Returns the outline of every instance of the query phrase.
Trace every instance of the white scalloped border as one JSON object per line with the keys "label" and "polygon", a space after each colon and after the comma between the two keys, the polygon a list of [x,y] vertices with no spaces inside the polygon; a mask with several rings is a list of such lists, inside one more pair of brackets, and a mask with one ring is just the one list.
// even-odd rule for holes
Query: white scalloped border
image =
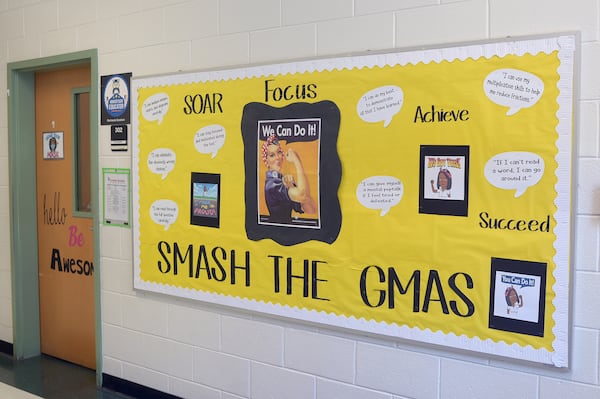
{"label": "white scalloped border", "polygon": [[[277,64],[225,70],[188,73],[150,77],[132,78],[132,140],[134,288],[183,297],[280,316],[428,343],[550,364],[559,367],[568,367],[570,250],[571,218],[571,188],[574,73],[577,38],[575,33],[534,39],[518,39],[507,41],[393,53],[365,55]],[[554,286],[555,300],[553,353],[547,350],[495,341],[425,329],[349,317],[220,294],[215,294],[140,280],[139,196],[135,188],[139,187],[138,118],[137,92],[140,88],[214,81],[220,81],[319,71],[412,64],[485,58],[497,56],[549,53],[557,50],[560,63],[559,68],[557,126],[558,139],[556,199],[555,256]]]}

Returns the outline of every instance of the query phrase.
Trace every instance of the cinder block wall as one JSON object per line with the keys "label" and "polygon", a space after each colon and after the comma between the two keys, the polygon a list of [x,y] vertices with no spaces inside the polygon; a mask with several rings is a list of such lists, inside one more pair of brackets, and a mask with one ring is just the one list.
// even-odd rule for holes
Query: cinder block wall
{"label": "cinder block wall", "polygon": [[[600,203],[599,117],[600,89],[600,5],[598,0],[236,0],[0,0],[0,75],[6,76],[6,63],[98,47],[100,75],[131,71],[136,76],[293,60],[310,57],[568,31],[581,31],[581,70],[575,138],[578,147],[575,159],[577,200],[573,205],[575,228],[573,248],[573,317],[571,369],[563,370],[458,351],[316,327],[302,323],[132,291],[132,232],[127,229],[102,227],[101,238],[103,372],[179,396],[191,398],[391,399],[404,398],[600,398],[599,371],[600,296],[599,245]],[[11,307],[7,121],[7,102],[4,94],[0,98],[0,254],[0,339],[13,343]],[[131,167],[129,154],[116,155],[110,151],[109,129],[100,128],[100,167]],[[6,78],[0,80],[0,93],[6,92]]]}

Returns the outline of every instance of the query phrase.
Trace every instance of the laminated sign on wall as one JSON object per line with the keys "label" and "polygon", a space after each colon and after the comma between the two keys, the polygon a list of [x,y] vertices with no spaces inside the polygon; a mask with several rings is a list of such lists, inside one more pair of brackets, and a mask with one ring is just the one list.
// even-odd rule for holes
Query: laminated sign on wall
{"label": "laminated sign on wall", "polygon": [[568,363],[568,337],[573,81],[576,36],[558,36],[468,45],[436,49],[317,60],[228,70],[135,78],[132,85],[133,125],[133,201],[135,288],[329,325],[567,367]]}

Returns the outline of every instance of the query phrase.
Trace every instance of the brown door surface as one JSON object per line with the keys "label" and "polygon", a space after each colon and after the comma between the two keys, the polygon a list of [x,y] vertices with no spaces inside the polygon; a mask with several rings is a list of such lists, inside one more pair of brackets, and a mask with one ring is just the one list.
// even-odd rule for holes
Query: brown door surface
{"label": "brown door surface", "polygon": [[37,72],[35,81],[36,147],[38,250],[38,262],[40,301],[41,352],[93,369],[96,367],[95,342],[93,239],[93,220],[90,212],[89,173],[89,107],[89,90],[84,92],[90,85],[90,66],[76,66],[67,69]]}

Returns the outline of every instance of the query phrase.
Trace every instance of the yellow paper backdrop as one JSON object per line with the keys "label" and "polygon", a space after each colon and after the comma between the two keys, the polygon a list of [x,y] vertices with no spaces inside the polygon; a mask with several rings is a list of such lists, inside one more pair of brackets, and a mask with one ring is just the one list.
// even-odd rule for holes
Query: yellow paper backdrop
{"label": "yellow paper backdrop", "polygon": [[[156,283],[176,292],[205,292],[287,306],[293,318],[295,309],[307,310],[469,337],[475,337],[553,351],[555,242],[557,126],[559,63],[557,52],[398,65],[340,69],[155,85],[140,87],[136,94],[138,132],[134,170],[138,171],[135,193],[138,199],[139,279],[147,283]],[[296,102],[315,102],[323,100],[334,101],[342,115],[336,149],[342,164],[341,184],[337,192],[343,220],[338,238],[331,244],[313,241],[285,247],[270,239],[248,240],[245,229],[245,182],[244,147],[240,125],[244,106],[252,101],[280,107]],[[544,328],[542,337],[489,329],[491,257],[547,263]],[[470,151],[468,217],[419,213],[420,145],[468,146]],[[540,181],[515,198],[515,191],[496,187],[484,177],[485,164],[497,154],[516,151],[531,152],[542,158],[546,168]],[[483,87],[489,73],[506,68],[527,72],[542,80],[544,91],[537,103],[508,116],[508,107],[490,100]],[[220,228],[190,225],[190,172],[221,174]],[[356,111],[361,96],[378,87],[398,86],[403,92],[402,107],[389,123],[364,121]],[[357,197],[357,186],[371,176],[390,176],[402,181],[403,193],[400,202],[382,216],[380,210],[364,207]],[[550,221],[549,232],[482,228],[482,211],[492,218]],[[193,142],[197,131],[210,124],[223,126],[226,140],[215,156],[197,151]],[[315,84],[316,98],[274,101],[265,88],[269,79],[269,88]],[[149,154],[159,148],[171,149],[176,155],[175,166],[165,178],[146,167]],[[163,199],[178,204],[177,220],[166,229],[149,216],[153,202]],[[185,114],[185,95],[222,94],[219,106],[198,114]],[[432,109],[452,111],[468,110],[468,120],[423,122],[416,117],[419,106],[423,113]],[[163,94],[169,96],[168,110],[161,121],[143,116],[145,102],[152,96]],[[303,275],[305,259],[308,266],[308,296],[301,278],[292,278],[291,294],[287,294],[286,266],[290,257],[294,276]],[[365,294],[373,305],[382,297],[382,306],[368,306],[360,293],[361,274],[370,266],[378,266],[384,273],[382,282],[374,267],[366,274]],[[233,254],[236,266],[244,266],[249,257],[250,285],[245,286],[246,271],[237,268],[233,284],[230,266]],[[389,286],[391,269],[407,292],[403,294],[394,287],[392,307]],[[175,275],[173,253],[175,242],[187,258],[181,259]],[[275,259],[279,259],[280,291],[275,293]],[[157,264],[170,259],[170,271],[163,274]],[[189,276],[190,258],[194,274],[200,262],[200,277]],[[474,312],[469,316],[466,298],[473,304]],[[157,249],[162,242],[168,250],[166,256]],[[262,188],[264,169],[258,171]],[[455,287],[449,285],[453,274]]]}

